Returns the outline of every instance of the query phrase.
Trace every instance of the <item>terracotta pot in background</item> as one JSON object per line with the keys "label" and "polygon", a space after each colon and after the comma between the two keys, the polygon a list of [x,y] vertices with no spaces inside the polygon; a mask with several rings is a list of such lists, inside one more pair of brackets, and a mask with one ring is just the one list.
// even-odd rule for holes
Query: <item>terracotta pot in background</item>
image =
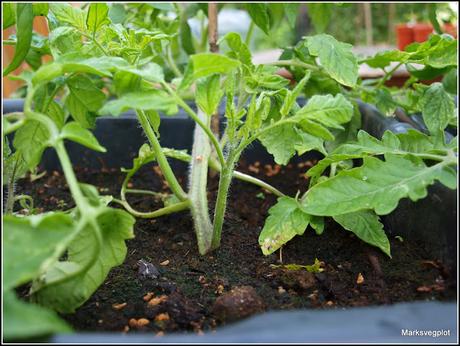
{"label": "terracotta pot in background", "polygon": [[457,25],[450,23],[445,23],[443,27],[443,31],[448,34],[452,35],[455,38],[457,38]]}
{"label": "terracotta pot in background", "polygon": [[406,46],[413,42],[414,42],[414,33],[412,29],[412,26],[407,24],[397,24],[396,27],[397,41],[397,45],[400,50],[404,50]]}
{"label": "terracotta pot in background", "polygon": [[428,40],[430,35],[433,33],[433,26],[430,24],[422,23],[418,23],[413,26],[414,40],[416,42],[424,42]]}

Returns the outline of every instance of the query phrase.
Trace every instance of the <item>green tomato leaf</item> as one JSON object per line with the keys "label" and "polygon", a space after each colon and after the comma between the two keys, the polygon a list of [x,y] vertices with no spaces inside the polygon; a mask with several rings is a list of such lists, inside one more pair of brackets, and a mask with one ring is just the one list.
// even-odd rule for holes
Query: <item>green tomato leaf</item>
{"label": "green tomato leaf", "polygon": [[82,126],[86,128],[90,128],[94,126],[97,115],[96,113],[102,106],[106,98],[106,96],[94,83],[91,79],[84,75],[75,75],[67,80],[67,83],[70,93],[66,99],[65,103],[73,119],[77,121]]}
{"label": "green tomato leaf", "polygon": [[3,30],[8,29],[6,28],[10,27],[16,23],[16,8],[14,3],[10,3],[4,2],[6,3],[2,3],[2,26]]}
{"label": "green tomato leaf", "polygon": [[291,28],[294,29],[296,24],[297,18],[299,14],[300,3],[284,3],[283,6],[285,15]]}
{"label": "green tomato leaf", "polygon": [[323,33],[326,29],[331,19],[332,15],[332,8],[335,4],[327,3],[310,3],[307,5],[308,9],[308,14],[310,19],[311,19],[316,32],[319,33]]}
{"label": "green tomato leaf", "polygon": [[33,3],[33,12],[34,16],[47,16],[47,15],[49,11],[49,4],[47,3]]}
{"label": "green tomato leaf", "polygon": [[96,151],[102,152],[106,152],[106,148],[102,147],[94,136],[90,131],[83,127],[77,122],[68,122],[63,128],[60,135],[63,138],[68,139],[81,144],[87,147]]}
{"label": "green tomato leaf", "polygon": [[178,110],[176,103],[167,93],[160,90],[150,90],[148,91],[141,91],[128,93],[123,95],[119,98],[108,102],[99,110],[99,114],[109,114],[117,116],[130,109],[151,110],[162,111],[168,114],[176,114]]}
{"label": "green tomato leaf", "polygon": [[336,96],[328,95],[317,95],[312,97],[304,107],[297,111],[294,117],[300,120],[306,119],[317,122],[324,126],[333,128],[342,129],[341,125],[350,121],[353,115],[353,105],[341,94],[337,94]]}
{"label": "green tomato leaf", "polygon": [[311,75],[311,71],[307,71],[304,76],[297,84],[294,89],[287,94],[284,100],[283,105],[280,110],[281,116],[283,117],[289,114],[295,103],[297,98],[303,90]]}
{"label": "green tomato leaf", "polygon": [[45,126],[37,121],[29,120],[23,126],[16,131],[13,143],[16,150],[21,155],[24,160],[24,163],[27,169],[31,170],[37,166],[40,162],[43,152],[48,145],[49,135],[48,131]]}
{"label": "green tomato leaf", "polygon": [[320,64],[321,64],[329,75],[338,82],[347,86],[354,87],[356,84],[358,76],[358,63],[356,58],[351,49],[352,45],[338,41],[333,37],[326,34],[319,34],[321,35],[311,36],[306,38],[306,45],[311,55],[319,57]]}
{"label": "green tomato leaf", "polygon": [[52,334],[57,333],[67,333],[72,331],[71,327],[65,322],[53,311],[37,305],[24,302],[18,299],[13,291],[9,290],[4,290],[3,295],[3,319],[4,341],[9,342],[15,342]]}
{"label": "green tomato leaf", "polygon": [[455,67],[455,69],[453,69],[445,75],[442,81],[443,86],[446,91],[451,94],[457,94],[457,86],[458,82],[457,79],[458,75],[458,71]]}
{"label": "green tomato leaf", "polygon": [[240,62],[223,55],[210,53],[203,53],[199,54],[191,55],[190,60],[192,67],[193,74],[192,76],[193,80],[195,80],[202,77],[206,77],[215,73],[224,74],[228,73],[240,66]]}
{"label": "green tomato leaf", "polygon": [[257,25],[267,36],[269,33],[271,25],[268,6],[264,3],[246,3],[245,5],[249,15],[256,26]]}
{"label": "green tomato leaf", "polygon": [[330,164],[352,159],[362,158],[371,155],[395,154],[404,155],[412,153],[429,153],[437,149],[445,149],[445,147],[438,147],[432,138],[416,130],[410,129],[405,133],[395,134],[387,130],[383,135],[381,141],[373,137],[361,129],[357,135],[357,140],[339,146],[326,157],[311,168],[307,173],[310,177],[319,177]]}
{"label": "green tomato leaf", "polygon": [[91,3],[88,10],[86,20],[86,24],[89,31],[95,36],[97,31],[101,29],[105,25],[110,23],[110,19],[108,16],[109,8],[106,3]]}
{"label": "green tomato leaf", "polygon": [[220,86],[220,76],[216,74],[208,77],[204,78],[198,80],[196,86],[196,100],[197,104],[203,112],[209,116],[215,114],[224,93],[223,89]]}
{"label": "green tomato leaf", "polygon": [[295,153],[296,149],[296,145],[298,142],[298,133],[295,128],[292,124],[286,124],[277,126],[260,136],[259,139],[262,144],[267,150],[268,152],[274,156],[274,159],[277,164],[286,165]]}
{"label": "green tomato leaf", "polygon": [[304,210],[312,215],[329,216],[334,216],[358,211],[366,209],[373,209],[378,215],[386,215],[395,209],[400,199],[407,197],[414,201],[426,197],[427,193],[426,187],[438,180],[443,184],[452,189],[456,187],[456,172],[441,162],[429,167],[424,164],[422,160],[409,155],[405,157],[392,154],[385,154],[385,161],[372,157],[365,157],[361,167],[341,172],[336,176],[314,186],[307,192],[304,205]]}
{"label": "green tomato leaf", "polygon": [[185,16],[181,18],[180,25],[180,40],[182,47],[187,54],[190,55],[195,54],[195,48],[193,42],[193,37],[190,26],[189,25],[186,17]]}
{"label": "green tomato leaf", "polygon": [[432,135],[436,134],[438,131],[443,130],[447,127],[449,120],[454,115],[455,106],[451,97],[444,89],[443,85],[437,82],[432,84],[424,93],[421,100],[423,120]]}
{"label": "green tomato leaf", "polygon": [[382,225],[379,221],[379,217],[374,212],[367,210],[357,212],[334,216],[334,220],[347,230],[352,232],[360,239],[369,244],[377,247],[382,250],[385,254],[391,258],[390,244]]}
{"label": "green tomato leaf", "polygon": [[[94,227],[88,223],[70,244],[66,261],[61,261],[48,271],[42,282],[37,283],[31,289],[38,303],[51,307],[59,312],[68,313],[72,312],[87,300],[104,281],[112,268],[123,263],[127,251],[125,240],[133,238],[133,227],[135,220],[132,216],[123,210],[107,208],[97,217],[97,224],[101,233],[102,241],[99,249]],[[74,271],[90,265],[90,268],[81,274],[73,275]],[[98,251],[95,262],[91,262],[94,251]],[[67,280],[61,280],[71,275]]]}
{"label": "green tomato leaf", "polygon": [[297,235],[302,235],[309,224],[311,216],[303,211],[301,206],[297,200],[289,197],[280,197],[275,205],[269,209],[269,216],[266,220],[263,228],[259,237],[259,241],[263,254],[267,255],[271,254]]}
{"label": "green tomato leaf", "polygon": [[85,11],[77,7],[75,7],[69,4],[59,3],[50,3],[50,10],[58,21],[63,24],[67,24],[76,28],[85,33],[87,28],[86,25],[86,18]]}
{"label": "green tomato leaf", "polygon": [[311,215],[310,220],[310,225],[315,231],[317,235],[321,235],[324,231],[325,225],[324,221],[324,217],[319,216]]}
{"label": "green tomato leaf", "polygon": [[33,5],[30,3],[16,3],[16,22],[17,26],[16,33],[17,39],[14,57],[11,62],[6,68],[3,72],[3,76],[5,76],[19,67],[26,57],[30,49],[32,40],[33,24],[34,15],[33,12]]}
{"label": "green tomato leaf", "polygon": [[49,260],[59,255],[59,246],[69,235],[73,229],[73,223],[70,216],[62,213],[49,213],[25,217],[18,217],[10,215],[5,215],[3,219],[4,232],[3,243],[4,247],[3,266],[3,290],[8,290],[28,282],[36,278],[42,273],[45,266],[49,264]]}
{"label": "green tomato leaf", "polygon": [[127,15],[127,12],[125,8],[125,5],[120,3],[111,3],[108,15],[112,23],[116,24],[123,23]]}
{"label": "green tomato leaf", "polygon": [[230,32],[221,38],[218,43],[226,42],[231,51],[226,53],[227,56],[233,59],[239,60],[243,64],[247,66],[253,66],[251,53],[246,43],[242,40],[240,35],[238,33]]}

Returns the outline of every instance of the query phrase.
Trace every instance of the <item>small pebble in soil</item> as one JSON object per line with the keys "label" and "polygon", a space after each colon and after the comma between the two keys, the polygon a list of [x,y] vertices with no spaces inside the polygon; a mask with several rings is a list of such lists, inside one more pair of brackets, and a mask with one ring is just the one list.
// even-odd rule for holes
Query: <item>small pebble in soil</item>
{"label": "small pebble in soil", "polygon": [[169,298],[165,295],[162,295],[158,297],[155,297],[149,300],[148,305],[151,306],[155,306],[164,302]]}
{"label": "small pebble in soil", "polygon": [[365,283],[364,282],[364,278],[362,274],[360,272],[357,277],[356,283],[359,284]]}
{"label": "small pebble in soil", "polygon": [[148,292],[147,294],[143,296],[143,300],[147,302],[148,301],[149,301],[154,297],[154,293],[152,292]]}
{"label": "small pebble in soil", "polygon": [[129,327],[137,329],[144,327],[150,323],[150,322],[148,319],[144,318],[134,319],[136,318],[131,318],[128,323]]}
{"label": "small pebble in soil", "polygon": [[137,262],[138,266],[138,271],[139,275],[143,278],[155,279],[159,277],[161,275],[157,268],[151,263],[142,259],[141,259]]}
{"label": "small pebble in soil", "polygon": [[166,312],[167,313],[162,313],[158,314],[155,318],[155,321],[168,321],[170,318],[168,313]]}
{"label": "small pebble in soil", "polygon": [[112,308],[115,310],[120,310],[126,307],[127,305],[126,301],[125,303],[118,303],[112,304]]}
{"label": "small pebble in soil", "polygon": [[159,264],[162,266],[166,266],[171,262],[168,260],[166,260],[162,262]]}
{"label": "small pebble in soil", "polygon": [[265,307],[263,300],[258,296],[254,288],[250,286],[237,286],[230,291],[217,298],[212,309],[215,318],[223,322],[228,322],[237,320],[264,311]]}

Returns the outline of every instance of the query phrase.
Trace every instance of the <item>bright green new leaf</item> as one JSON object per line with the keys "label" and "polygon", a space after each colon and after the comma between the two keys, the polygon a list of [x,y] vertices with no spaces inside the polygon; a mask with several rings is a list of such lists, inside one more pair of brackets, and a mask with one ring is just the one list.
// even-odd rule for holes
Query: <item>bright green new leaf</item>
{"label": "bright green new leaf", "polygon": [[80,123],[80,125],[86,128],[90,128],[94,126],[96,117],[96,113],[102,106],[107,96],[95,85],[91,79],[84,75],[75,75],[67,80],[67,83],[70,93],[66,99],[65,103],[73,119]]}
{"label": "bright green new leaf", "polygon": [[71,327],[57,316],[58,315],[53,311],[34,304],[29,304],[17,299],[14,292],[10,290],[3,290],[3,333],[4,341],[9,342],[13,342],[24,341],[28,339],[49,335],[56,333],[67,333],[72,331]]}
{"label": "bright green new leaf", "polygon": [[212,116],[216,111],[218,107],[223,96],[224,92],[220,85],[220,76],[216,74],[208,77],[204,78],[198,80],[196,86],[196,103],[205,114]]}
{"label": "bright green new leaf", "polygon": [[225,54],[233,59],[241,61],[244,65],[248,66],[252,66],[252,56],[250,51],[246,43],[242,40],[240,35],[238,33],[230,32],[220,39],[218,43],[226,42],[228,46],[231,50]]}
{"label": "bright green new leaf", "polygon": [[271,24],[270,19],[268,7],[266,3],[246,3],[245,5],[249,15],[256,26],[257,25],[267,36],[269,33]]}
{"label": "bright green new leaf", "polygon": [[62,241],[70,234],[73,229],[73,221],[69,215],[61,213],[49,213],[25,217],[18,217],[10,215],[5,215],[3,219],[4,233],[3,242],[4,248],[3,261],[3,290],[7,290],[29,282],[39,276],[49,260],[53,257],[60,256],[57,252]]}
{"label": "bright green new leaf", "polygon": [[356,58],[351,49],[352,45],[338,41],[332,36],[325,34],[319,34],[321,35],[311,36],[306,38],[306,45],[311,55],[319,57],[320,64],[321,64],[329,75],[338,82],[346,86],[355,87],[358,76],[358,63]]}
{"label": "bright green new leaf", "polygon": [[87,29],[95,36],[98,30],[105,25],[110,23],[110,19],[108,16],[109,8],[106,3],[91,3],[88,10],[86,20]]}
{"label": "bright green new leaf", "polygon": [[96,151],[102,152],[106,152],[106,148],[102,147],[94,136],[90,131],[83,127],[77,122],[72,121],[66,124],[63,128],[60,135],[63,138],[68,139],[81,144],[87,147]]}
{"label": "bright green new leaf", "polygon": [[34,15],[33,12],[33,8],[31,3],[16,3],[16,21],[17,27],[16,32],[17,40],[15,49],[15,53],[12,60],[3,72],[3,76],[5,76],[19,67],[26,57],[30,49],[31,44],[32,40],[33,22]]}
{"label": "bright green new leaf", "polygon": [[268,255],[272,253],[297,235],[302,235],[305,231],[310,221],[310,215],[302,211],[302,208],[298,201],[289,197],[280,197],[277,202],[269,211],[269,216],[266,220],[263,228],[259,237],[259,243],[264,255]]}
{"label": "bright green new leaf", "polygon": [[341,172],[336,176],[314,186],[308,191],[304,203],[304,210],[312,215],[333,216],[349,213],[366,209],[373,209],[377,214],[382,215],[388,214],[396,208],[400,199],[407,197],[414,201],[426,197],[427,193],[426,187],[438,180],[449,188],[456,188],[456,172],[441,162],[430,167],[426,166],[422,160],[412,156],[400,156],[393,154],[385,154],[385,161],[372,157],[365,157],[361,167]]}
{"label": "bright green new leaf", "polygon": [[390,244],[382,225],[379,221],[379,217],[374,212],[367,210],[360,211],[341,215],[334,216],[334,220],[347,230],[352,232],[360,239],[369,244],[379,248],[387,255],[391,258]]}
{"label": "bright green new leaf", "polygon": [[295,103],[297,98],[303,90],[311,75],[311,71],[307,71],[305,75],[297,84],[293,90],[288,93],[284,100],[283,106],[281,107],[280,112],[282,117],[283,117],[289,114]]}
{"label": "bright green new leaf", "polygon": [[58,21],[64,24],[68,24],[80,30],[81,31],[86,32],[86,24],[85,11],[77,7],[71,6],[70,4],[60,3],[50,3],[50,9]]}
{"label": "bright green new leaf", "polygon": [[234,69],[240,66],[240,62],[223,55],[210,53],[202,53],[190,56],[190,61],[192,65],[193,77],[191,77],[195,80],[199,78],[208,76],[216,73],[225,74],[230,72]]}
{"label": "bright green new leaf", "polygon": [[147,91],[140,91],[128,93],[123,95],[119,98],[108,102],[99,110],[99,114],[104,115],[110,114],[117,116],[130,109],[151,110],[162,111],[168,114],[176,114],[178,110],[176,103],[167,93],[160,90],[151,90]]}
{"label": "bright green new leaf", "polygon": [[448,124],[450,119],[454,113],[454,103],[451,97],[444,89],[443,85],[437,82],[432,84],[424,93],[421,101],[423,118],[426,125],[432,135],[436,134],[440,130],[444,130]]}

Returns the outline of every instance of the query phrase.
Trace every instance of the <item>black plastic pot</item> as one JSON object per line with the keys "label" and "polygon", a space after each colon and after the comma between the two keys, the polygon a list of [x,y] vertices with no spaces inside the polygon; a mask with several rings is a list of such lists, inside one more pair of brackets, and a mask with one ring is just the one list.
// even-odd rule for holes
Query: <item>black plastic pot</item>
{"label": "black plastic pot", "polygon": [[[48,342],[66,343],[202,343],[287,342],[412,342],[453,342],[457,341],[456,303],[426,302],[417,302],[374,307],[319,311],[303,310],[284,312],[270,312],[221,328],[217,332],[199,336],[190,333],[171,335],[158,338],[146,334],[124,335],[117,333],[78,333],[70,335],[55,335]],[[433,185],[427,198],[416,203],[403,200],[394,212],[384,217],[385,228],[393,235],[400,235],[407,239],[412,238],[423,240],[435,256],[452,264],[456,263],[456,191],[448,190],[439,185]],[[69,142],[66,146],[74,165],[95,168],[130,167],[138,149],[146,140],[133,113],[127,113],[117,117],[98,117],[94,133],[101,144],[107,148],[107,153],[103,154],[89,150],[78,144]],[[194,123],[181,111],[178,115],[171,117],[163,117],[160,130],[162,136],[160,140],[163,146],[179,149],[191,149]],[[378,138],[386,129],[395,132],[405,132],[412,126],[382,116],[374,107],[360,103],[363,123],[362,128]],[[273,162],[271,155],[266,152],[262,146],[256,144],[247,150],[242,159],[249,161]],[[61,169],[53,151],[46,151],[42,161],[43,168],[50,170]],[[22,110],[23,100],[3,100],[3,114]],[[408,336],[413,330],[439,332],[438,338],[428,334]],[[183,163],[172,162],[174,168],[185,167]],[[310,153],[310,158],[318,158],[322,156],[318,153]],[[296,157],[293,162],[300,159]]]}

